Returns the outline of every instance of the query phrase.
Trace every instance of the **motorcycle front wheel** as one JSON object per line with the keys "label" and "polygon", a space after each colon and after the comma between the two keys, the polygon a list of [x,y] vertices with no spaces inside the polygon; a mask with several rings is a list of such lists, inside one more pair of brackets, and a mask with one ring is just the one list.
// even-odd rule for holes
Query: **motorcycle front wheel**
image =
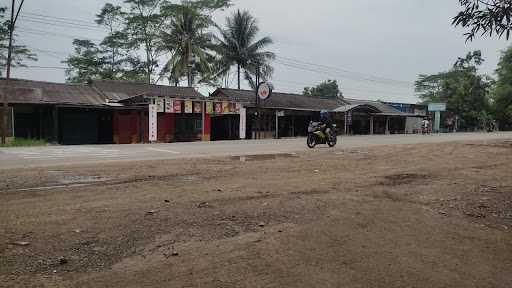
{"label": "motorcycle front wheel", "polygon": [[316,140],[314,135],[312,134],[308,134],[307,141],[307,146],[312,149],[313,148],[316,146]]}
{"label": "motorcycle front wheel", "polygon": [[336,136],[332,136],[327,142],[328,146],[332,148],[333,147],[337,144],[337,138]]}

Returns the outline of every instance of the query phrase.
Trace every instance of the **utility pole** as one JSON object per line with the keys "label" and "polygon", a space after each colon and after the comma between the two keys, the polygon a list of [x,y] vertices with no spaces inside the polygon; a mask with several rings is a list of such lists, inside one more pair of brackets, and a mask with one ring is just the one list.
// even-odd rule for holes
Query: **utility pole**
{"label": "utility pole", "polygon": [[17,20],[22,7],[25,0],[22,0],[15,16],[15,5],[16,0],[12,0],[11,9],[11,13],[9,29],[9,37],[8,54],[6,66],[6,79],[5,88],[3,93],[3,105],[2,129],[2,144],[6,144],[8,117],[8,113],[9,111],[8,106],[8,102],[7,93],[9,92],[10,84],[11,64],[12,60],[13,40],[15,24]]}
{"label": "utility pole", "polygon": [[[259,106],[260,102],[259,96],[257,94],[259,93],[256,93],[256,117],[256,122],[257,132],[255,133],[256,139],[260,139],[261,137],[261,122],[260,120],[261,118]],[[258,89],[260,82],[260,69],[258,65],[256,73],[256,89]]]}
{"label": "utility pole", "polygon": [[187,68],[188,87],[192,87],[193,82],[192,77],[192,70],[194,62],[192,51],[191,42],[189,38],[187,45]]}

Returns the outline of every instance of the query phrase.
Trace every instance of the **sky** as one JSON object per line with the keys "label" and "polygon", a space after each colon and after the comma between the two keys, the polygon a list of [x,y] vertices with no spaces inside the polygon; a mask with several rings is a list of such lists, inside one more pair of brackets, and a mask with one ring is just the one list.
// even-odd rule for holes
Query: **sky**
{"label": "sky", "polygon": [[[451,20],[461,8],[458,0],[319,0],[315,1],[297,0],[233,0],[234,6],[224,11],[215,12],[214,19],[218,24],[223,25],[227,16],[237,9],[248,10],[258,21],[260,32],[259,37],[270,36],[275,42],[267,49],[277,54],[272,81],[277,92],[302,93],[304,86],[313,86],[328,79],[337,80],[345,97],[349,98],[414,103],[419,100],[414,92],[414,82],[420,74],[431,74],[447,70],[460,57],[473,50],[481,50],[486,61],[481,68],[482,73],[493,74],[502,51],[510,45],[509,40],[490,38],[480,38],[466,44],[463,29],[451,27]],[[94,27],[95,16],[105,3],[105,0],[26,0],[17,25],[17,44],[25,44],[38,54],[39,61],[29,65],[42,67],[20,68],[13,71],[12,77],[55,82],[66,82],[62,61],[73,51],[72,38],[102,39],[106,34]],[[48,16],[64,18],[63,22],[84,23],[76,28],[48,22]],[[235,88],[236,81],[234,72],[229,82],[231,88]],[[204,93],[211,91],[212,87],[197,87]],[[9,6],[9,0],[0,0],[1,6]],[[114,0],[110,3],[122,4],[122,0]]]}

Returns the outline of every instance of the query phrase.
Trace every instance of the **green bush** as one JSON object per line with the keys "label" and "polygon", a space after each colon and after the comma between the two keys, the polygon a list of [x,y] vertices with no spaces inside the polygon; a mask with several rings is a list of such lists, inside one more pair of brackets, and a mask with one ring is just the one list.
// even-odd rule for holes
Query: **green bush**
{"label": "green bush", "polygon": [[18,147],[37,146],[44,146],[48,145],[48,142],[44,140],[34,139],[17,138],[13,138],[4,145],[0,143],[0,147]]}

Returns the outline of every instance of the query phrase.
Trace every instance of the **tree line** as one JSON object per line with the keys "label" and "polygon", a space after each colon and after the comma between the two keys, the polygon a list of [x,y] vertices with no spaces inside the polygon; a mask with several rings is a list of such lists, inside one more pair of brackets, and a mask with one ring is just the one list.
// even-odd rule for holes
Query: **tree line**
{"label": "tree line", "polygon": [[273,42],[270,37],[257,38],[259,30],[256,19],[247,11],[238,10],[226,19],[226,26],[222,27],[213,21],[212,16],[216,11],[224,9],[232,5],[230,0],[207,0],[185,1],[177,4],[170,1],[152,0],[124,0],[124,7],[106,3],[96,18],[96,23],[106,28],[108,34],[99,45],[87,39],[74,39],[74,53],[64,61],[68,65],[67,78],[68,82],[83,82],[88,79],[132,80],[153,83],[166,79],[170,85],[179,85],[182,81],[189,80],[188,84],[199,83],[218,85],[229,74],[231,67],[236,67],[239,88],[242,75],[253,87],[257,73],[263,79],[267,79],[273,72],[270,62],[275,57],[274,53],[264,50]]}

